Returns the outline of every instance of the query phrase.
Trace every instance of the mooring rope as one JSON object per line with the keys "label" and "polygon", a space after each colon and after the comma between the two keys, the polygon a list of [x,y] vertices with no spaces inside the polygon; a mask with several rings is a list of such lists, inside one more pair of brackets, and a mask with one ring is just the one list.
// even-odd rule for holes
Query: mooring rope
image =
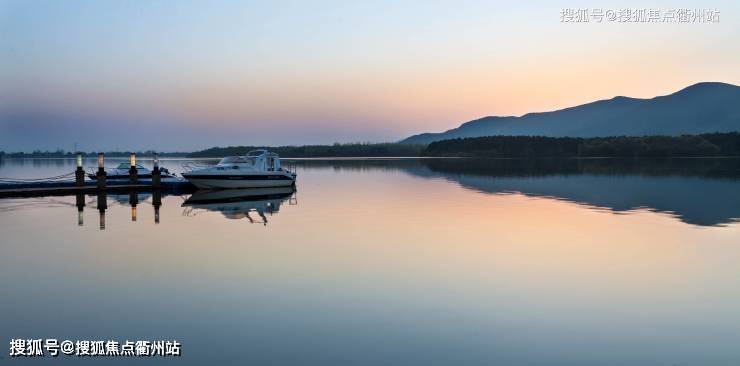
{"label": "mooring rope", "polygon": [[36,183],[53,182],[65,179],[65,178],[69,178],[75,175],[75,172],[65,174],[51,177],[39,178],[10,178],[0,177],[0,183]]}
{"label": "mooring rope", "polygon": [[190,161],[188,162],[182,163],[181,166],[182,167],[184,171],[188,172],[197,169],[209,167],[214,166],[214,164],[205,163],[199,162]]}

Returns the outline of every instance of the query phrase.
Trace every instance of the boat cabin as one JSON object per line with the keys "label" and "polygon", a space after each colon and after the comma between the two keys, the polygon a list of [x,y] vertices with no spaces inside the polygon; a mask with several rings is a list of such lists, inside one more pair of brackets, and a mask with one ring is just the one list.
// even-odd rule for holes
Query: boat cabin
{"label": "boat cabin", "polygon": [[[131,166],[130,163],[122,162],[114,169],[127,170],[129,170]],[[139,164],[136,164],[136,169],[139,170],[147,170],[149,169],[145,168]]]}
{"label": "boat cabin", "polygon": [[281,168],[279,156],[277,154],[263,150],[254,150],[249,152],[244,156],[231,156],[221,159],[217,165],[224,168],[241,169],[241,168],[268,171],[279,171]]}

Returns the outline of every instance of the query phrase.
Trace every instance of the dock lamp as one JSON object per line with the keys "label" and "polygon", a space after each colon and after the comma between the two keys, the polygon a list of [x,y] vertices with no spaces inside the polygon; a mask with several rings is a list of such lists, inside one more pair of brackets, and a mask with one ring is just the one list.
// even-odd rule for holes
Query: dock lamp
{"label": "dock lamp", "polygon": [[138,179],[137,175],[136,162],[136,155],[135,153],[131,153],[130,158],[130,171],[129,169],[130,183],[132,184],[136,184]]}
{"label": "dock lamp", "polygon": [[98,170],[96,174],[97,182],[97,187],[100,191],[101,190],[105,189],[106,183],[106,174],[104,166],[105,161],[104,154],[105,153],[98,153],[97,164],[98,162]]}
{"label": "dock lamp", "polygon": [[82,153],[77,151],[76,156],[76,163],[75,178],[76,186],[80,187],[84,185],[85,173],[82,166]]}
{"label": "dock lamp", "polygon": [[159,188],[161,184],[161,172],[159,166],[159,161],[158,154],[154,153],[153,162],[154,160],[154,166],[152,172],[152,186],[156,188]]}

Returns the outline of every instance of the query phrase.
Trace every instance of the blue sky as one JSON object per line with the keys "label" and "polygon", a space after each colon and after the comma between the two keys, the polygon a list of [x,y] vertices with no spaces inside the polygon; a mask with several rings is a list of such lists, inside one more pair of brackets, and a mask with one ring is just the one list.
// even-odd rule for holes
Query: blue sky
{"label": "blue sky", "polygon": [[[189,150],[229,144],[291,144],[397,140],[415,132],[443,130],[485,115],[513,115],[555,109],[618,95],[645,97],[666,94],[699,81],[721,81],[740,84],[740,48],[736,46],[740,29],[737,2],[620,2],[578,1],[562,4],[540,1],[461,2],[457,1],[304,2],[190,1],[0,1],[0,151],[71,148],[75,142],[84,150],[132,149]],[[562,24],[558,14],[562,7],[609,8],[715,8],[721,11],[719,24]]]}

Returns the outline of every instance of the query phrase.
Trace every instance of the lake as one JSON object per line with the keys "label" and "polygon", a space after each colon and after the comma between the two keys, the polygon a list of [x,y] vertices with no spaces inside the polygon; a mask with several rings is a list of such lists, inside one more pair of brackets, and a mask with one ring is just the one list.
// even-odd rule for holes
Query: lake
{"label": "lake", "polygon": [[[182,357],[155,358],[10,358],[6,348],[0,364],[79,364],[436,365],[740,365],[740,159],[613,160],[355,159],[297,161],[297,192],[211,200],[186,195],[132,195],[83,196],[80,213],[76,196],[0,200],[0,338],[49,338],[77,340],[176,340],[182,344]],[[75,163],[72,159],[2,160],[0,177],[40,178],[72,172]],[[164,160],[162,165],[177,172],[184,160]],[[94,160],[84,162],[92,170]]]}

